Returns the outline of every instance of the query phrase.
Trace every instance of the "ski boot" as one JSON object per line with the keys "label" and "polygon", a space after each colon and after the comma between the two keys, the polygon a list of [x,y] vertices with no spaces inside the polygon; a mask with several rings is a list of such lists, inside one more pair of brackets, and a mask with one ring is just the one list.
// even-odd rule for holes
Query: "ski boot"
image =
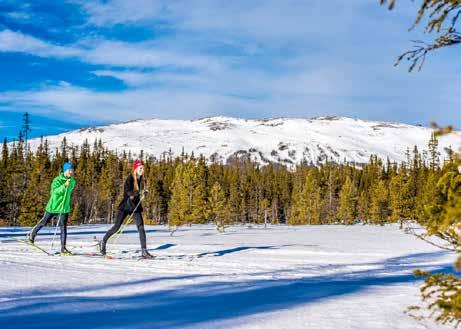
{"label": "ski boot", "polygon": [[27,235],[27,241],[32,244],[36,243],[35,242],[35,236],[33,235],[33,231],[30,231]]}
{"label": "ski boot", "polygon": [[62,247],[61,250],[60,255],[63,256],[72,256],[73,254],[73,253],[69,251],[66,247]]}
{"label": "ski boot", "polygon": [[102,240],[98,242],[98,246],[100,253],[104,256],[106,256],[106,242],[105,244],[104,240]]}
{"label": "ski boot", "polygon": [[141,258],[146,259],[153,259],[154,257],[154,256],[150,254],[147,250],[148,249],[142,249],[142,251]]}

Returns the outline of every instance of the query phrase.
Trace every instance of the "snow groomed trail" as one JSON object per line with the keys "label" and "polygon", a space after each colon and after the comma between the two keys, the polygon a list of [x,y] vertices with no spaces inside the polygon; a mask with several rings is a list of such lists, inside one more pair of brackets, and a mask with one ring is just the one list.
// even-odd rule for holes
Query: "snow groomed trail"
{"label": "snow groomed trail", "polygon": [[[454,254],[440,250],[404,233],[395,226],[304,226],[300,227],[280,226],[262,227],[233,226],[221,235],[213,226],[203,225],[182,228],[171,237],[165,226],[147,226],[148,249],[157,257],[153,260],[139,260],[140,250],[137,232],[135,226],[129,226],[116,245],[109,243],[108,252],[115,258],[109,259],[90,255],[96,253],[95,238],[100,239],[109,227],[105,225],[69,227],[68,246],[76,255],[67,257],[49,256],[16,240],[25,236],[28,228],[0,227],[0,328],[54,328],[59,329],[86,328],[266,328],[366,329],[376,328],[397,329],[440,328],[430,322],[420,324],[402,312],[406,307],[419,301],[419,287],[422,281],[411,274],[414,269],[451,272]],[[49,227],[41,231],[36,244],[49,250],[54,228]]]}

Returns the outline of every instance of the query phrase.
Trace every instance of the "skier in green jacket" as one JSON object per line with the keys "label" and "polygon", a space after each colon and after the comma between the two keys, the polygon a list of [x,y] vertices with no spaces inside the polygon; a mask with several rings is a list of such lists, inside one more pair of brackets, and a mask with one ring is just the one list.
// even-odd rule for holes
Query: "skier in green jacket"
{"label": "skier in green jacket", "polygon": [[66,255],[71,253],[66,249],[67,227],[68,216],[72,207],[70,206],[72,193],[76,184],[74,177],[73,167],[71,163],[66,162],[62,168],[62,173],[53,179],[51,186],[50,199],[45,209],[45,213],[43,217],[32,230],[29,235],[29,241],[34,244],[37,233],[54,217],[58,215],[58,219],[60,227],[61,247],[61,254]]}

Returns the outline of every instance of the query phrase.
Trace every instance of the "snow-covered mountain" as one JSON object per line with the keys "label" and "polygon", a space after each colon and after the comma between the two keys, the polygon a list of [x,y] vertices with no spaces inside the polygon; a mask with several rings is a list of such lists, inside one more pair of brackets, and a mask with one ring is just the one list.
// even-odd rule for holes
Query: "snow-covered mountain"
{"label": "snow-covered mountain", "polygon": [[[420,150],[426,149],[432,130],[430,128],[391,122],[368,121],[343,117],[321,117],[310,119],[299,119],[283,118],[256,120],[250,120],[220,116],[193,120],[163,120],[155,119],[134,121],[106,126],[87,128],[47,137],[51,150],[60,145],[65,136],[69,145],[81,145],[87,138],[90,144],[99,138],[108,149],[120,151],[130,151],[135,157],[142,150],[147,154],[159,157],[166,152],[171,152],[173,156],[181,154],[183,150],[187,153],[202,154],[208,158],[225,162],[235,157],[247,156],[262,163],[274,162],[291,166],[303,160],[316,163],[329,159],[340,162],[344,160],[359,163],[367,162],[371,154],[375,154],[384,159],[388,157],[393,161],[405,161],[405,151],[417,145]],[[440,154],[445,155],[444,148],[458,149],[461,145],[461,134],[457,132],[439,139]],[[33,150],[38,146],[40,139],[34,139],[30,141]]]}

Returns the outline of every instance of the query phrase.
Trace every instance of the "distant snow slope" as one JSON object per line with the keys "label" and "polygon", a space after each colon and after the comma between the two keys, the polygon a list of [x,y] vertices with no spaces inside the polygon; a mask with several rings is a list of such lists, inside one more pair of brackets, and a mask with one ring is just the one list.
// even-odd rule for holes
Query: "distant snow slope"
{"label": "distant snow slope", "polygon": [[[456,254],[441,250],[399,230],[397,225],[379,226],[313,226],[231,227],[222,235],[213,226],[207,225],[180,228],[172,237],[165,226],[146,226],[149,249],[156,259],[139,261],[139,237],[135,226],[127,227],[117,244],[109,240],[108,250],[116,259],[83,256],[96,250],[94,238],[101,239],[109,225],[69,227],[68,246],[77,255],[69,257],[48,256],[12,238],[25,236],[29,228],[0,227],[0,329],[20,328],[69,329],[79,328],[122,329],[215,329],[219,328],[238,329],[438,329],[443,327],[428,322],[419,324],[403,312],[408,306],[419,302],[419,287],[423,282],[411,273],[415,269],[430,271],[451,271]],[[37,245],[50,249],[54,227],[45,227],[37,237]]]}
{"label": "distant snow slope", "polygon": [[[158,157],[171,150],[172,155],[179,155],[183,150],[187,153],[202,154],[208,158],[225,162],[232,158],[245,156],[264,164],[270,161],[291,166],[304,160],[308,162],[319,163],[327,159],[339,162],[346,161],[360,163],[367,162],[371,154],[375,154],[384,159],[388,157],[393,161],[399,162],[405,160],[405,151],[417,145],[420,150],[426,149],[432,130],[428,128],[397,123],[369,121],[340,117],[323,117],[312,119],[291,119],[285,118],[258,120],[249,120],[226,117],[212,117],[192,121],[180,120],[142,120],[106,126],[82,129],[54,136],[47,137],[52,150],[60,145],[64,136],[69,144],[81,145],[86,138],[91,145],[96,139],[101,139],[105,146],[112,150],[132,152],[135,157],[142,150],[147,154]],[[440,141],[440,152],[445,155],[444,148],[450,146],[455,149],[461,146],[461,133],[457,133],[442,137]],[[39,139],[32,139],[31,145],[34,150],[39,145]]]}

